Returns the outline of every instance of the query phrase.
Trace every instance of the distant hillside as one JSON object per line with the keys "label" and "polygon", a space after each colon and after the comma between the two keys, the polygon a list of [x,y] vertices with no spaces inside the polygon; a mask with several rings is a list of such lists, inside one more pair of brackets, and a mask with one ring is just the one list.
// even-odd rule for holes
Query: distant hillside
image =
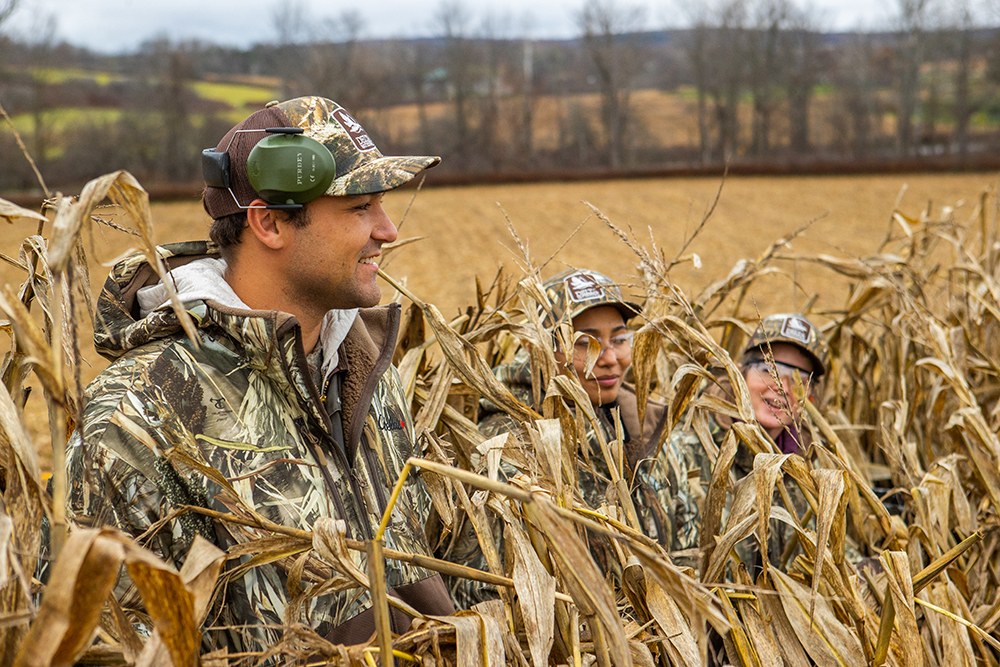
{"label": "distant hillside", "polygon": [[[352,110],[387,153],[437,153],[445,158],[438,177],[487,180],[568,175],[717,171],[728,161],[734,169],[769,173],[811,165],[822,170],[919,164],[959,168],[982,166],[1000,149],[999,34],[995,28],[922,32],[917,53],[896,33],[818,33],[788,25],[775,30],[720,24],[682,30],[646,31],[558,40],[491,39],[467,37],[270,44],[238,49],[197,42],[151,41],[132,54],[108,56],[65,45],[28,45],[0,37],[0,101],[34,159],[43,167],[53,186],[71,189],[101,173],[124,167],[151,184],[195,186],[200,182],[198,155],[234,123],[268,101],[306,94],[326,95]],[[37,186],[28,161],[17,159],[0,174],[0,192],[22,191]],[[20,155],[9,126],[0,126],[0,152]]]}

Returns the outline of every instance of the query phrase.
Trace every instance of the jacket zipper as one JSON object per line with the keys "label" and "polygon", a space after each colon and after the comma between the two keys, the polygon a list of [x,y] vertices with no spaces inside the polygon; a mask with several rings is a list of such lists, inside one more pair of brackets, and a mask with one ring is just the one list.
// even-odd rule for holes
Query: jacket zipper
{"label": "jacket zipper", "polygon": [[[327,466],[319,465],[320,469],[338,512],[347,524],[348,536],[350,538],[351,528],[346,507]],[[312,454],[318,463],[323,460],[321,440],[315,436],[305,423],[303,418],[295,419],[295,424],[313,450]],[[342,452],[335,446],[325,448],[340,459],[339,463],[346,463]],[[348,466],[343,466],[345,470],[350,470],[352,475],[348,475],[352,482],[352,491],[356,494],[360,493],[353,476],[354,471]],[[371,539],[371,531],[366,521],[361,521],[362,527],[369,539]]]}
{"label": "jacket zipper", "polygon": [[[319,465],[325,480],[330,489],[339,513],[345,520],[347,527],[347,536],[351,538],[351,529],[344,504],[326,465]],[[349,478],[352,486],[352,491],[362,504],[364,503],[362,489],[365,485],[364,481],[354,467],[344,465],[344,470],[350,470]],[[300,431],[304,433],[308,442],[313,449],[313,456],[317,458],[317,462],[321,461],[316,450],[320,448],[322,443],[308,428],[300,417],[295,422]],[[369,524],[363,511],[359,519],[367,540],[375,539]],[[340,459],[340,463],[346,464],[346,457],[330,438],[332,446],[327,448]],[[389,619],[391,632],[399,634],[400,630],[390,610]]]}
{"label": "jacket zipper", "polygon": [[[360,511],[359,520],[367,540],[374,540],[374,535],[364,507],[365,503],[362,488],[367,486],[358,470],[348,462],[346,449],[350,447],[353,439],[353,423],[345,434],[344,450],[330,437],[325,438],[332,444],[327,448],[338,458],[343,470],[350,471],[348,477]],[[391,360],[391,353],[394,348],[395,335],[387,337],[371,375],[378,375],[375,385],[381,382],[381,375],[386,371]],[[334,502],[346,522],[347,516],[343,501],[326,466],[321,465],[322,474],[334,497]],[[313,382],[309,382],[314,405],[320,405],[320,414],[324,416],[327,433],[331,432],[330,420],[320,400],[320,390]],[[322,443],[306,426],[305,421],[300,418],[295,422],[306,436],[307,440],[314,449],[320,448]],[[387,501],[384,490],[373,485],[380,517],[385,512]],[[301,337],[297,335],[296,348],[297,361],[302,369],[307,367]],[[369,471],[374,470],[370,452],[365,448],[362,452],[362,457]],[[372,390],[363,411],[365,417],[361,417],[356,407],[354,418],[366,418],[370,405]],[[389,617],[391,632],[398,633],[400,630],[390,610]],[[398,310],[390,313],[390,329],[392,323],[398,324]],[[313,454],[319,463],[320,459],[315,450]],[[358,447],[362,447],[359,432]],[[347,521],[348,534],[351,526]],[[372,381],[370,377],[366,389]]]}

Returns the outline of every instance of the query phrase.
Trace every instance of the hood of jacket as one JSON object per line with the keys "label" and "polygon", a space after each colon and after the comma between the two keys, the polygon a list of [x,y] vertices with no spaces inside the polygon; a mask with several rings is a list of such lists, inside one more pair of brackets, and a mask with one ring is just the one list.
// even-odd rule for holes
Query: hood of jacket
{"label": "hood of jacket", "polygon": [[[98,300],[95,327],[95,345],[102,356],[114,360],[131,350],[163,337],[172,336],[181,331],[180,321],[170,305],[168,288],[141,252],[120,261],[113,269]],[[155,250],[168,271],[167,278],[197,326],[203,326],[208,312],[195,304],[201,301],[225,316],[257,322],[264,326],[249,327],[243,324],[228,332],[238,339],[250,337],[248,348],[270,350],[266,340],[287,331],[298,324],[293,315],[277,311],[253,310],[244,303],[225,280],[226,263],[219,254],[216,246],[209,241],[191,241],[160,246]],[[338,367],[339,349],[350,331],[360,310],[329,310],[324,319],[320,336],[324,362],[324,379]],[[218,325],[228,318],[210,317]]]}

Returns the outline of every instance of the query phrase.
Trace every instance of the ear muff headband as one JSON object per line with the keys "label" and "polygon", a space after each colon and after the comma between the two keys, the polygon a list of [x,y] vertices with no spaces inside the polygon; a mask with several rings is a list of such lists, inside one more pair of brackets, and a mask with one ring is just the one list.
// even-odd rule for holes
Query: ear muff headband
{"label": "ear muff headband", "polygon": [[302,127],[276,127],[259,130],[237,130],[225,151],[203,150],[203,172],[207,186],[228,188],[237,205],[242,209],[251,208],[240,203],[232,192],[230,157],[227,151],[239,134],[249,132],[266,132],[270,134],[256,144],[247,158],[247,174],[250,184],[268,204],[266,208],[295,209],[323,195],[329,188],[336,176],[336,166],[333,156],[323,144],[302,134]]}

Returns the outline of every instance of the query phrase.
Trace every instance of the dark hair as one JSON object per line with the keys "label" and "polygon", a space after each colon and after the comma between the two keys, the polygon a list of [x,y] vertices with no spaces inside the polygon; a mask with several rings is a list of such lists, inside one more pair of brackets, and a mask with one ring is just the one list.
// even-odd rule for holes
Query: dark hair
{"label": "dark hair", "polygon": [[[244,209],[230,215],[213,220],[209,232],[210,239],[217,245],[224,256],[236,245],[240,243],[243,231],[247,226],[247,213]],[[307,226],[310,220],[308,209],[308,203],[301,208],[289,211],[276,212],[286,216],[286,222],[294,227],[301,228]]]}
{"label": "dark hair", "polygon": [[227,249],[239,243],[243,230],[247,225],[247,216],[246,211],[239,211],[239,212],[213,220],[209,232],[210,239],[221,249]]}

